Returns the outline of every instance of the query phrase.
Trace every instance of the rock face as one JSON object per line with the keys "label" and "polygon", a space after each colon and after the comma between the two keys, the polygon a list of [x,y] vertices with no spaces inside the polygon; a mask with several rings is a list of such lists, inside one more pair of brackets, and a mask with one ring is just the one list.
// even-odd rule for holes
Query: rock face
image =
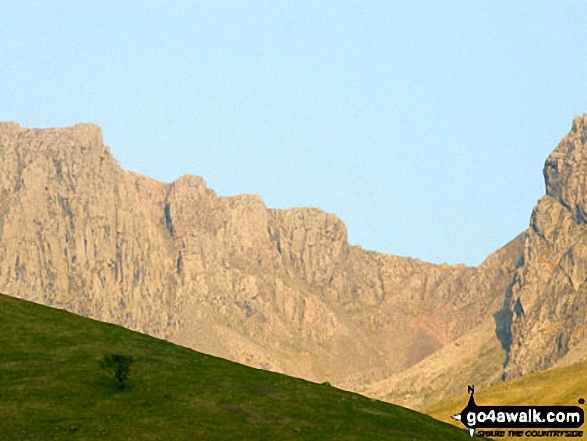
{"label": "rock face", "polygon": [[540,199],[533,211],[523,256],[523,265],[516,271],[511,287],[507,293],[502,314],[506,321],[507,332],[503,336],[503,342],[508,351],[505,377],[514,377],[546,369],[566,359],[577,359],[587,355],[584,345],[587,339],[587,235],[587,114],[582,117],[575,117],[570,133],[563,139],[546,161],[544,171],[546,195]]}
{"label": "rock face", "polygon": [[165,195],[165,185],[150,181],[141,188],[141,180],[122,170],[103,145],[101,130],[93,124],[79,124],[67,129],[25,130],[11,123],[0,125],[0,286],[3,292],[45,304],[66,308],[76,313],[161,336],[177,326],[177,282],[172,275],[175,264],[173,257],[173,244],[168,235],[153,228],[153,208],[157,195]]}
{"label": "rock face", "polygon": [[0,123],[0,288],[4,293],[53,306],[171,340],[193,348],[250,365],[354,388],[406,369],[480,325],[488,311],[498,311],[523,249],[516,243],[488,258],[481,267],[439,265],[368,251],[348,243],[345,225],[335,216],[314,208],[268,209],[257,195],[218,197],[199,176],[184,176],[169,185],[122,169],[103,144],[101,130],[92,123],[57,129],[25,129],[14,123]]}

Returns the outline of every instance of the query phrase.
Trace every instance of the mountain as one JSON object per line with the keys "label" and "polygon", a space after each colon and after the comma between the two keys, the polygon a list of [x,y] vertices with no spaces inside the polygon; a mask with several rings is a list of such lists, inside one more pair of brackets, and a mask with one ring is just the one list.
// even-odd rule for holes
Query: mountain
{"label": "mountain", "polygon": [[[469,438],[466,432],[413,411],[327,386],[247,367],[200,353],[138,333],[44,306],[0,295],[0,440],[14,441],[35,439],[50,440],[306,440],[464,440]],[[99,361],[112,351],[132,356],[130,381],[124,390],[118,390],[117,381],[99,368]]]}
{"label": "mountain", "polygon": [[587,359],[586,286],[587,270],[587,138],[587,115],[575,118],[571,130],[545,162],[546,195],[539,200],[531,216],[529,228],[476,267],[429,264],[416,259],[387,255],[348,244],[346,227],[338,217],[316,208],[270,209],[258,195],[217,196],[199,176],[186,175],[168,184],[122,169],[103,142],[100,127],[86,123],[55,129],[26,129],[13,122],[0,124],[0,290],[7,294],[146,333],[197,350],[252,366],[334,385],[415,408],[458,394],[467,383],[487,387],[505,380]]}
{"label": "mountain", "polygon": [[[487,258],[479,267],[436,265],[415,259],[387,255],[349,245],[345,224],[336,216],[315,208],[268,209],[258,195],[218,197],[200,177],[186,175],[168,184],[122,169],[103,142],[100,127],[85,123],[54,129],[26,129],[13,122],[0,124],[0,290],[12,296],[60,308],[85,316],[119,325],[230,360],[319,382],[328,381],[355,391],[428,361],[427,357],[450,352],[450,348],[477,332],[499,349],[492,314],[502,309],[497,335],[507,328],[508,307],[515,296],[505,298],[524,253],[525,265],[529,262],[526,232]],[[505,352],[492,366],[491,378],[501,376]],[[469,348],[462,356],[472,362],[475,349]],[[511,365],[517,358],[509,346]],[[517,321],[512,326],[512,336],[517,334]]]}

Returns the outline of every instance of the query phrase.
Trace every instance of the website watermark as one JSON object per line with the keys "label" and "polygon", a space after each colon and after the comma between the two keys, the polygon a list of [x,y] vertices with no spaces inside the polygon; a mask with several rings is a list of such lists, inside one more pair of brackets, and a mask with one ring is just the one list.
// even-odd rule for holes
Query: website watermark
{"label": "website watermark", "polygon": [[[577,405],[569,406],[480,406],[476,404],[474,396],[474,386],[468,386],[469,400],[467,405],[460,413],[452,415],[452,418],[460,422],[469,429],[470,436],[473,437],[477,428],[477,436],[508,437],[583,437],[583,430],[578,430],[584,423],[584,410]],[[578,399],[579,404],[584,404],[584,399]],[[499,430],[479,430],[481,429],[501,429]]]}

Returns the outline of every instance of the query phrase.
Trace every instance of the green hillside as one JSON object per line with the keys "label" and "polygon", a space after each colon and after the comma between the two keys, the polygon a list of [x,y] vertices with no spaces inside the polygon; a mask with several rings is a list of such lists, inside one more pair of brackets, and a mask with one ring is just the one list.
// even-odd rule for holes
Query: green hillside
{"label": "green hillside", "polygon": [[[578,405],[580,397],[587,400],[587,361],[582,361],[568,366],[526,376],[509,381],[487,389],[476,388],[475,399],[478,405]],[[450,415],[457,413],[463,409],[467,402],[468,394],[464,394],[438,403],[422,411],[438,419],[456,425],[461,425],[451,419]],[[541,440],[551,439],[542,436]],[[580,429],[586,431],[586,426]],[[587,406],[581,406],[586,410]],[[526,439],[518,437],[514,439]]]}
{"label": "green hillside", "polygon": [[[63,311],[0,295],[0,440],[280,440],[470,440],[466,432],[413,411],[334,388],[244,366],[194,351],[113,325],[102,323]],[[133,355],[132,380],[128,388],[120,391],[115,380],[99,367],[99,360],[109,353]]]}

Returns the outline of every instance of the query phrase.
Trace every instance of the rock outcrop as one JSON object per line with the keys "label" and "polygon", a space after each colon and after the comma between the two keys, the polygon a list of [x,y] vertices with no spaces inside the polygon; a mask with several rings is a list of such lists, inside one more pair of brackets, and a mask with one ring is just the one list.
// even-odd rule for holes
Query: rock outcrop
{"label": "rock outcrop", "polygon": [[[7,294],[66,309],[99,320],[111,322],[243,363],[354,389],[402,371],[479,327],[491,311],[500,310],[522,253],[521,239],[493,254],[479,267],[433,265],[419,260],[381,254],[348,244],[345,225],[335,216],[316,208],[268,209],[257,195],[218,197],[201,178],[187,175],[167,184],[122,169],[103,144],[101,130],[91,123],[58,129],[25,129],[14,123],[0,123],[0,290]],[[580,233],[583,202],[561,193],[560,198],[575,207],[572,212],[552,195],[552,223],[557,215]],[[578,249],[561,264],[570,283],[581,279]],[[528,243],[543,240],[534,226]],[[533,260],[527,244],[525,262]]]}
{"label": "rock outcrop", "polygon": [[506,378],[514,377],[531,373],[549,368],[567,358],[580,359],[587,354],[584,345],[587,339],[587,230],[587,114],[582,117],[575,117],[570,133],[563,139],[546,161],[544,171],[546,195],[539,200],[533,211],[523,256],[523,265],[517,270],[502,311],[507,324],[503,342],[508,351],[506,367]]}

